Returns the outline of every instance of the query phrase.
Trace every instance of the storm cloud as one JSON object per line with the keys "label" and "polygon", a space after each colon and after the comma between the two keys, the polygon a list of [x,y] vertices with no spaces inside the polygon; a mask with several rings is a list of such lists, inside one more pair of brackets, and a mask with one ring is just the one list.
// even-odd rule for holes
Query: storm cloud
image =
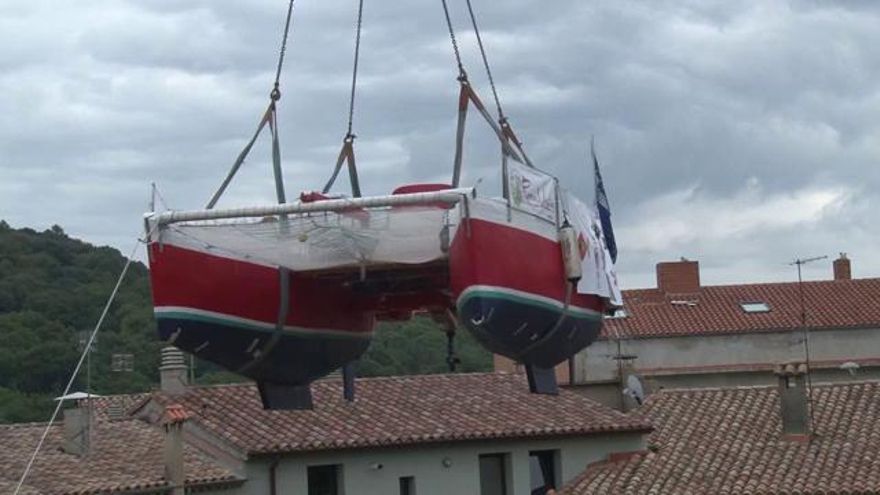
{"label": "storm cloud", "polygon": [[[792,279],[795,271],[785,263],[797,257],[849,252],[856,276],[880,276],[880,233],[875,220],[880,201],[880,6],[872,2],[791,1],[653,1],[649,2],[513,0],[501,3],[473,0],[505,110],[537,165],[554,173],[586,200],[592,200],[592,175],[587,159],[590,136],[595,136],[620,247],[620,279],[625,287],[653,286],[653,263],[683,256],[701,261],[704,283]],[[76,2],[5,0],[0,9],[0,217],[14,226],[42,229],[59,223],[72,235],[128,251],[139,231],[153,181],[171,209],[202,208],[252,132],[268,101],[286,6],[285,0],[80,0]],[[456,105],[457,73],[439,1],[382,2],[366,0],[355,129],[362,186],[367,194],[383,194],[402,182],[447,181],[451,173]],[[278,114],[288,191],[318,189],[328,177],[346,127],[356,0],[297,1]],[[493,193],[500,173],[498,145],[481,121],[469,120],[464,181]],[[267,141],[262,140],[220,204],[229,206],[274,200]],[[492,100],[463,1],[449,2],[471,79],[487,103]],[[830,263],[809,268],[807,278],[828,278]]]}

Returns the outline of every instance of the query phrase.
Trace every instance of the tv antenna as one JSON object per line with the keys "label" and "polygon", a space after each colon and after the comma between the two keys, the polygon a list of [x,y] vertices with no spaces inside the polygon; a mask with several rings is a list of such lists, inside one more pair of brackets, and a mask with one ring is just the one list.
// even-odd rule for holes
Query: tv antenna
{"label": "tv antenna", "polygon": [[813,392],[811,378],[811,373],[809,337],[809,330],[807,324],[807,320],[805,294],[803,283],[802,268],[806,264],[817,261],[827,259],[828,255],[823,255],[807,258],[798,258],[788,264],[797,267],[798,279],[798,287],[800,303],[800,320],[803,337],[804,353],[805,362],[807,369],[807,373],[806,377],[809,408],[810,424],[813,425]]}

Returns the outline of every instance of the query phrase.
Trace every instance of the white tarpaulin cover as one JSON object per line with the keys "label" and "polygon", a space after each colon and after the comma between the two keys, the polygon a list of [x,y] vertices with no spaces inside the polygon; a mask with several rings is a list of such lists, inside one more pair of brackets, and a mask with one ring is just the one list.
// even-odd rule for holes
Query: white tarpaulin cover
{"label": "white tarpaulin cover", "polygon": [[525,165],[510,161],[508,165],[508,181],[511,205],[515,207],[529,212],[555,222],[556,216],[556,179],[552,176]]}
{"label": "white tarpaulin cover", "polygon": [[618,284],[615,267],[605,244],[601,223],[596,211],[581,201],[568,191],[561,191],[565,213],[570,223],[578,232],[582,258],[582,277],[577,286],[577,292],[584,294],[595,294],[607,298],[612,305],[623,306],[622,296]]}
{"label": "white tarpaulin cover", "polygon": [[[350,266],[358,266],[388,263],[419,264],[445,257],[441,237],[451,239],[459,222],[459,207],[449,210],[435,207],[407,206],[373,209],[358,209],[350,212],[336,213],[329,212],[292,215],[283,220],[273,216],[262,220],[251,219],[210,223],[203,222],[171,224],[162,229],[159,241],[265,264],[283,266],[296,271],[305,271]],[[444,231],[449,226],[448,237]]]}

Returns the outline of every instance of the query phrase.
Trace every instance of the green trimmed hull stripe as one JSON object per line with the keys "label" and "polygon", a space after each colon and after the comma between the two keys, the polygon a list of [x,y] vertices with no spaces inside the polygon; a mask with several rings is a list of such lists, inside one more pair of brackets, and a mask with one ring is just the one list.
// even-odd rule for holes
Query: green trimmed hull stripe
{"label": "green trimmed hull stripe", "polygon": [[[500,300],[558,312],[562,312],[564,308],[564,303],[551,298],[505,288],[484,286],[472,286],[464,291],[459,297],[456,304],[459,311],[470,299],[477,298]],[[570,305],[566,311],[568,317],[584,320],[595,321],[602,321],[602,315],[597,311]]]}
{"label": "green trimmed hull stripe", "polygon": [[[255,320],[202,310],[187,308],[179,308],[157,307],[154,311],[155,319],[182,322],[189,321],[204,324],[217,325],[236,328],[247,331],[256,331],[270,334],[276,331],[275,325]],[[330,329],[311,329],[293,326],[283,326],[282,334],[306,338],[335,339],[370,339],[373,332],[358,332]]]}

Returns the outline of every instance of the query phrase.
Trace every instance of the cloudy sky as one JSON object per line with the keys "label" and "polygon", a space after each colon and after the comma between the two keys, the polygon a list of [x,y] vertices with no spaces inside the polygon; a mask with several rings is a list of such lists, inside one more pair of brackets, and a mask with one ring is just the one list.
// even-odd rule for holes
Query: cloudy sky
{"label": "cloudy sky", "polygon": [[[796,272],[785,263],[799,256],[851,254],[855,276],[880,276],[880,29],[880,5],[869,1],[714,1],[510,0],[503,2],[474,1],[505,109],[536,164],[560,176],[586,200],[592,200],[592,177],[586,160],[590,135],[595,135],[618,237],[621,279],[624,287],[654,286],[654,263],[683,256],[700,261],[705,284],[792,279]],[[41,229],[60,223],[70,235],[129,251],[147,207],[150,183],[154,181],[171,209],[202,208],[255,127],[271,85],[287,0],[3,0],[0,4],[0,217],[14,226]],[[449,180],[452,160],[457,87],[454,61],[438,0],[366,1],[360,79],[355,125],[362,186],[367,194],[383,194],[402,183]],[[357,0],[297,0],[279,113],[288,194],[320,187],[329,175],[344,132]],[[261,141],[220,205],[272,202],[274,196],[267,141]],[[481,182],[488,194],[499,183],[498,145],[475,118],[469,128],[464,184]],[[485,100],[491,99],[462,0],[451,0],[467,68]],[[807,278],[829,277],[830,261],[809,267]]]}

